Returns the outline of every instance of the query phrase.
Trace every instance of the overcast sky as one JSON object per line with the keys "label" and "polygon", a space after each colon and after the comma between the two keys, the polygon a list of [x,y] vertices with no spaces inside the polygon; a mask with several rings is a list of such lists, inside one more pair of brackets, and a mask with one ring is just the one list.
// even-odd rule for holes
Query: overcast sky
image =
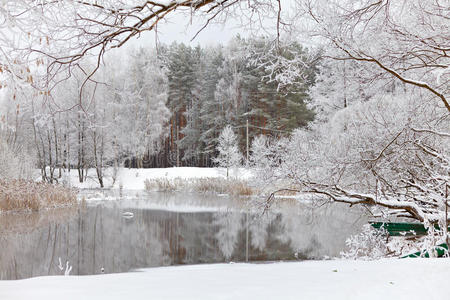
{"label": "overcast sky", "polygon": [[[275,29],[276,19],[272,18],[266,18],[260,21],[262,25],[270,31],[262,31],[260,24],[252,24],[242,27],[242,23],[249,22],[245,19],[243,20],[235,18],[229,17],[226,22],[219,24],[210,24],[198,34],[196,38],[192,41],[191,40],[199,30],[205,24],[206,20],[196,14],[191,20],[190,15],[177,11],[170,15],[159,24],[157,29],[159,42],[169,44],[175,41],[181,43],[190,44],[191,46],[202,45],[212,45],[220,43],[224,44],[234,37],[238,34],[242,36],[247,36],[253,33],[259,35],[275,34]],[[144,34],[139,38],[135,39],[131,42],[132,46],[155,46],[155,33],[152,31]],[[291,14],[293,10],[292,7],[295,0],[282,0],[282,8],[283,14]],[[253,32],[250,28],[253,27]]]}
{"label": "overcast sky", "polygon": [[[226,23],[220,24],[210,24],[197,35],[193,41],[190,41],[202,27],[206,23],[198,18],[190,19],[187,15],[178,14],[173,16],[164,23],[159,24],[157,28],[157,38],[160,43],[169,44],[175,41],[179,43],[189,44],[193,46],[199,45],[207,45],[224,44],[234,37],[238,34],[242,36],[247,36],[246,31],[242,29],[238,21],[230,19]],[[147,32],[131,42],[133,46],[155,46],[155,36],[156,32]]]}

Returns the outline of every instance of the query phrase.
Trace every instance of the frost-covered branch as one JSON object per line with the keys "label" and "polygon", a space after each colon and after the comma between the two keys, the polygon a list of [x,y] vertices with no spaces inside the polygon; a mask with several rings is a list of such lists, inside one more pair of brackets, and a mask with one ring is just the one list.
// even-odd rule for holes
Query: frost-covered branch
{"label": "frost-covered branch", "polygon": [[[260,154],[255,156],[271,162],[274,169],[270,172],[262,172],[261,181],[276,183],[295,187],[300,194],[304,193],[316,195],[319,199],[354,205],[361,205],[372,210],[382,210],[390,216],[411,218],[421,222],[439,223],[446,219],[445,208],[448,204],[446,197],[446,187],[450,179],[450,161],[447,114],[446,108],[439,108],[431,99],[423,110],[420,105],[421,114],[417,114],[417,96],[406,93],[394,97],[388,94],[372,98],[367,102],[353,105],[336,113],[327,123],[317,123],[308,130],[299,130],[294,133],[279,155],[267,152],[264,147],[258,146]],[[410,128],[423,128],[425,123],[430,130],[415,130]],[[272,194],[267,201],[268,206],[274,200]],[[270,178],[264,177],[270,174]]]}
{"label": "frost-covered branch", "polygon": [[379,72],[373,72],[372,81],[381,76],[392,77],[403,84],[410,85],[431,93],[436,98],[450,111],[450,106],[448,98],[450,74],[448,50],[450,46],[448,42],[449,27],[445,25],[449,20],[446,11],[442,5],[434,1],[421,1],[417,0],[404,2],[382,0],[378,1],[361,1],[357,3],[353,1],[297,1],[305,15],[310,16],[310,21],[315,25],[305,30],[313,37],[320,37],[321,41],[329,41],[324,46],[324,57],[330,57],[334,59],[359,62],[371,66],[376,66]]}

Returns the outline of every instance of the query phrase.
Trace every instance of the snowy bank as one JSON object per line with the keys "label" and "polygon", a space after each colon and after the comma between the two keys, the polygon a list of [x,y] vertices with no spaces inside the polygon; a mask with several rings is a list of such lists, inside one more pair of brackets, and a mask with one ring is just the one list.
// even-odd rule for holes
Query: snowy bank
{"label": "snowy bank", "polygon": [[[226,178],[226,169],[222,168],[210,168],[188,167],[174,167],[172,168],[160,168],[136,169],[120,168],[118,171],[116,180],[114,184],[112,178],[113,172],[113,168],[107,168],[104,172],[105,176],[104,180],[106,188],[122,188],[128,190],[145,190],[145,180],[163,178],[172,179],[179,178],[183,179],[206,178]],[[78,179],[78,175],[77,170],[73,170],[63,178],[71,187],[75,187],[83,189],[99,188],[97,177],[94,169],[89,169],[86,182],[80,183]],[[249,179],[251,176],[251,171],[241,167],[240,169],[231,171],[231,176],[241,179]]]}
{"label": "snowy bank", "polygon": [[340,260],[318,261],[307,261],[291,263],[200,265],[146,269],[141,272],[86,276],[40,277],[17,281],[0,281],[0,299],[16,300],[87,299],[105,300],[124,299],[196,299],[318,299],[396,299],[447,299],[449,292],[447,282],[450,275],[450,259],[386,259],[377,261],[346,261]]}

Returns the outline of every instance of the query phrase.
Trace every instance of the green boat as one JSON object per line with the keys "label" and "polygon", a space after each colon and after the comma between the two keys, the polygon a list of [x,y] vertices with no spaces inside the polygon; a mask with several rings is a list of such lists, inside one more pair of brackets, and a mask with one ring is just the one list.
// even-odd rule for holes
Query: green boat
{"label": "green boat", "polygon": [[[380,222],[370,222],[371,226],[377,229],[384,229],[388,232],[389,236],[421,236],[426,235],[428,231],[423,224],[419,223],[402,223]],[[437,257],[442,257],[448,250],[447,244],[443,243],[435,247]],[[402,257],[400,258],[405,258],[430,257],[429,253],[426,251],[419,251]],[[439,229],[439,228],[436,224],[434,228]],[[450,232],[450,227],[448,229]]]}
{"label": "green boat", "polygon": [[[443,243],[435,247],[435,249],[437,257],[443,257],[448,250],[448,248],[447,244]],[[422,257],[429,258],[430,256],[428,252],[426,251],[419,251],[402,257],[400,258],[415,258]]]}
{"label": "green boat", "polygon": [[370,222],[371,226],[376,229],[380,229],[384,228],[390,236],[418,236],[427,234],[427,230],[422,223],[402,223],[380,222]]}
{"label": "green boat", "polygon": [[[379,229],[383,228],[387,231],[390,236],[421,236],[426,235],[428,231],[422,223],[403,223],[381,222],[369,222],[374,229]],[[435,229],[439,230],[439,226],[435,225]],[[450,227],[448,229],[450,232]]]}

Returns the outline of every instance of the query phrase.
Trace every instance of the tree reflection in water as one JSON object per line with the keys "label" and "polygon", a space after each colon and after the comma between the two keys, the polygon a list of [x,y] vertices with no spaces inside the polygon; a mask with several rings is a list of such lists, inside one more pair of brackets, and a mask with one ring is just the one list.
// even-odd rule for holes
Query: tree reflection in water
{"label": "tree reflection in water", "polygon": [[[304,206],[295,205],[261,215],[261,211],[257,210],[250,212],[240,207],[235,210],[229,209],[210,212],[178,212],[140,208],[126,208],[121,201],[110,201],[91,206],[43,213],[0,215],[0,279],[19,279],[43,275],[59,275],[63,273],[58,267],[59,257],[63,262],[68,261],[73,267],[71,275],[80,275],[108,273],[129,271],[135,269],[158,266],[235,261],[291,260],[297,257],[307,259],[338,255],[343,248],[346,237],[353,234],[363,220],[359,217],[360,213],[334,206],[312,210]],[[122,214],[126,210],[134,213],[134,218],[124,218]]]}

